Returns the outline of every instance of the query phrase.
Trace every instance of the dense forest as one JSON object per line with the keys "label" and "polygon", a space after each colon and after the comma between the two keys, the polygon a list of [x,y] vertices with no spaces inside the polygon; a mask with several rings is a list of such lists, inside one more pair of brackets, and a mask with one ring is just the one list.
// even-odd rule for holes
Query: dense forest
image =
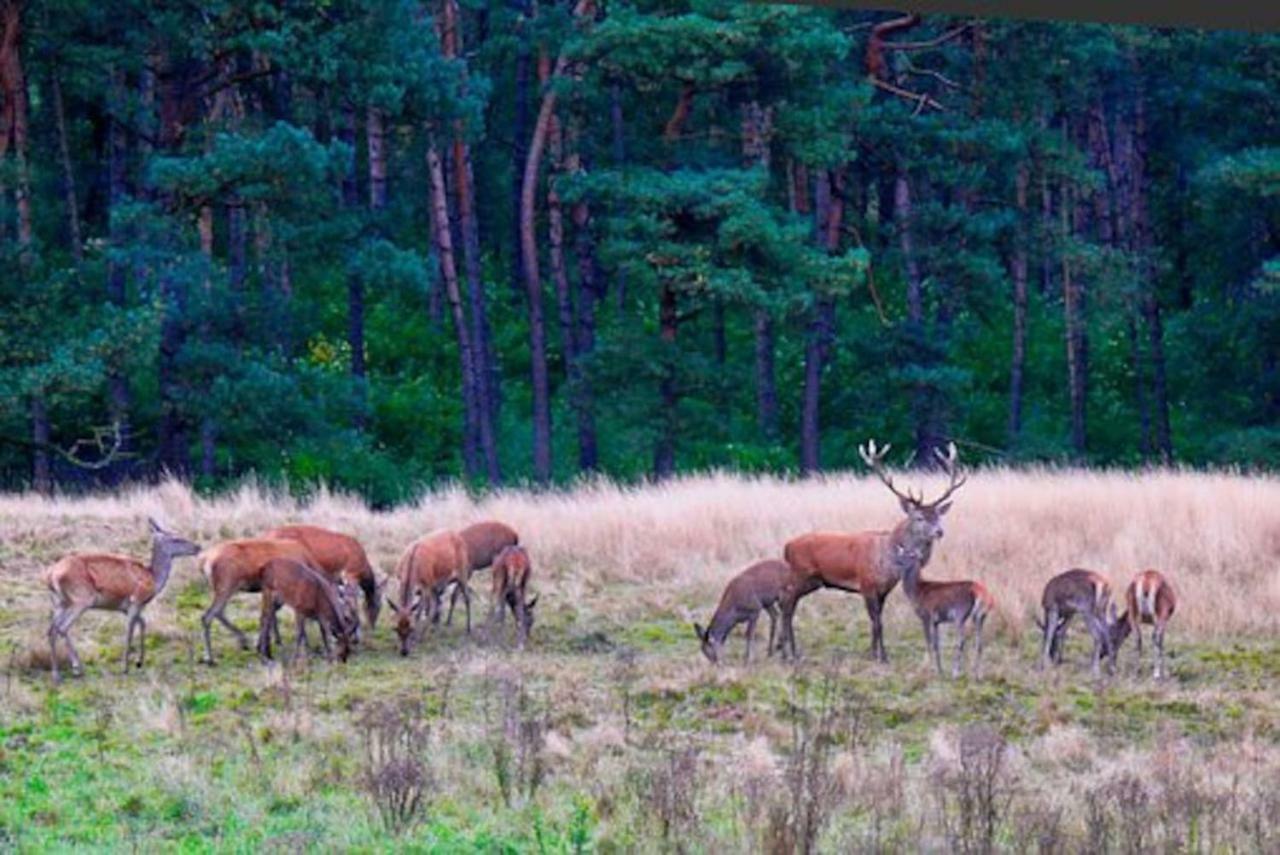
{"label": "dense forest", "polygon": [[177,473],[209,488],[255,473],[299,488],[329,482],[386,504],[446,477],[476,484],[561,482],[592,471],[627,479],[715,467],[801,473],[852,465],[858,442],[873,434],[926,462],[929,448],[954,439],[970,459],[1128,465],[1159,463],[1275,465],[1280,448],[1280,36],[1000,21],[692,0],[506,0],[328,0],[324,2],[0,0],[0,483],[49,491]]}

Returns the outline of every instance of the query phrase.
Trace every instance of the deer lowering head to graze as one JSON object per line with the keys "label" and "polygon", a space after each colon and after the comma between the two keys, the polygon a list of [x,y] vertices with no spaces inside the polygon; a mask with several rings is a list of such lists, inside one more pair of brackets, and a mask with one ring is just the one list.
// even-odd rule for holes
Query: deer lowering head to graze
{"label": "deer lowering head to graze", "polygon": [[468,634],[471,628],[470,593],[466,583],[470,573],[465,544],[459,534],[450,530],[439,530],[419,538],[406,549],[398,563],[396,572],[400,585],[400,604],[387,600],[397,619],[396,631],[400,641],[400,653],[407,656],[413,644],[420,638],[427,618],[438,623],[442,594],[451,584],[462,587],[466,610],[466,625]]}
{"label": "deer lowering head to graze", "polygon": [[94,609],[125,612],[126,616],[125,646],[123,657],[124,672],[128,672],[134,630],[138,630],[138,650],[137,667],[143,667],[145,650],[145,623],[141,611],[163,590],[170,576],[174,558],[198,554],[200,548],[191,541],[167,531],[153,520],[149,519],[153,551],[148,565],[127,557],[112,554],[78,553],[66,556],[43,572],[43,579],[51,594],[53,605],[53,615],[48,632],[53,680],[60,679],[57,654],[57,639],[61,637],[67,649],[73,673],[79,677],[84,670],[69,635],[70,628],[85,610]]}
{"label": "deer lowering head to graze", "polygon": [[784,558],[801,575],[802,581],[793,590],[788,608],[784,610],[784,632],[794,654],[794,632],[791,624],[795,601],[822,586],[862,594],[872,626],[871,656],[886,662],[881,615],[885,599],[900,579],[901,572],[894,556],[896,550],[903,549],[918,557],[920,568],[928,562],[935,541],[943,535],[942,519],[952,506],[948,499],[967,479],[956,463],[957,452],[953,442],[945,454],[934,448],[936,458],[951,480],[942,495],[930,502],[911,492],[900,492],[883,466],[883,460],[891,445],[878,449],[873,441],[859,448],[862,459],[881,481],[897,498],[906,516],[891,531],[833,532],[813,532],[793,539],[784,546]]}
{"label": "deer lowering head to graze", "polygon": [[786,638],[777,635],[780,608],[787,608],[788,594],[804,580],[786,561],[771,559],[754,563],[732,578],[726,586],[709,624],[705,629],[695,622],[693,627],[700,642],[702,651],[709,661],[718,664],[721,650],[728,635],[740,623],[745,622],[745,662],[750,663],[753,637],[759,614],[763,609],[769,615],[770,629],[766,655],[772,655],[776,647],[785,651]]}
{"label": "deer lowering head to graze", "polygon": [[201,618],[205,650],[204,662],[211,665],[214,661],[211,644],[212,621],[217,620],[235,635],[241,648],[249,650],[249,638],[225,616],[225,609],[231,598],[237,592],[258,593],[261,589],[262,568],[273,558],[286,558],[314,567],[316,563],[305,545],[296,540],[286,539],[253,538],[222,542],[208,549],[200,556],[202,571],[208,580],[213,594],[213,601]]}
{"label": "deer lowering head to graze", "polygon": [[958,637],[953,662],[953,676],[959,677],[968,635],[968,625],[973,626],[976,643],[974,662],[975,674],[980,670],[983,647],[982,633],[985,619],[994,608],[994,600],[984,585],[974,581],[928,581],[920,578],[920,556],[900,546],[896,552],[905,592],[923,625],[926,641],[939,675],[943,673],[940,654],[941,625],[949,623],[955,624]]}
{"label": "deer lowering head to graze", "polygon": [[1116,632],[1117,619],[1111,600],[1111,585],[1105,578],[1096,572],[1077,568],[1066,571],[1054,577],[1046,584],[1042,596],[1043,622],[1036,620],[1043,633],[1041,666],[1060,663],[1068,622],[1077,614],[1081,616],[1094,642],[1092,669],[1097,676],[1101,659],[1104,655],[1114,664],[1113,651],[1123,639]]}
{"label": "deer lowering head to graze", "polygon": [[[287,525],[270,530],[262,536],[267,538],[296,540],[304,545],[315,561],[315,568],[325,574],[332,582],[341,584],[341,591],[359,588],[363,595],[366,619],[371,630],[375,625],[380,611],[383,593],[363,546],[352,536],[311,525]],[[359,641],[359,629],[355,638]]]}
{"label": "deer lowering head to graze", "polygon": [[517,626],[517,646],[523,649],[533,624],[533,610],[538,598],[526,599],[528,585],[531,574],[531,562],[527,551],[522,546],[514,545],[503,548],[494,558],[492,564],[492,605],[491,622],[495,619],[500,623],[505,619],[505,609],[510,609]]}
{"label": "deer lowering head to graze", "polygon": [[1142,624],[1153,624],[1152,641],[1157,653],[1153,675],[1157,680],[1164,676],[1164,638],[1166,627],[1177,606],[1177,596],[1172,586],[1162,574],[1155,570],[1147,570],[1138,574],[1129,585],[1126,592],[1127,612],[1124,623],[1136,633],[1137,656],[1140,663],[1142,652]]}
{"label": "deer lowering head to graze", "polygon": [[319,625],[326,658],[332,659],[331,634],[336,639],[339,660],[345,662],[348,657],[358,619],[340,599],[335,585],[323,574],[293,559],[273,558],[263,567],[261,576],[262,604],[258,644],[259,655],[265,660],[271,659],[270,630],[276,619],[276,610],[283,605],[290,607],[295,614],[298,630],[295,651],[305,649],[305,622],[312,619]]}
{"label": "deer lowering head to graze", "polygon": [[[519,534],[507,524],[494,520],[485,520],[462,528],[457,532],[465,544],[470,574],[489,568],[504,549],[519,544]],[[452,592],[445,623],[450,626],[455,605],[463,590],[459,585]]]}

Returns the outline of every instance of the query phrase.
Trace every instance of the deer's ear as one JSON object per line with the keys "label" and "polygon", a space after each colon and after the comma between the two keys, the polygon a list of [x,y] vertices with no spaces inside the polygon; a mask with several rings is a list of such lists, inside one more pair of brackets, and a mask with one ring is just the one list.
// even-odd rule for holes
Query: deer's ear
{"label": "deer's ear", "polygon": [[937,508],[937,515],[940,517],[945,515],[950,509],[952,505],[952,502],[948,501]]}

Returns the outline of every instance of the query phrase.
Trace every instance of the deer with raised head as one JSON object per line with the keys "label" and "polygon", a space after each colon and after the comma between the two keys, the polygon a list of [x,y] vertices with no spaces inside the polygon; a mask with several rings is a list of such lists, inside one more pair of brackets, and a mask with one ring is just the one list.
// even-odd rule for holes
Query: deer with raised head
{"label": "deer with raised head", "polygon": [[53,603],[53,614],[48,633],[53,681],[60,680],[57,653],[57,639],[61,637],[66,647],[73,674],[82,676],[83,668],[68,631],[84,611],[91,609],[123,612],[126,616],[125,644],[122,669],[128,674],[134,632],[138,632],[138,668],[143,667],[145,651],[145,622],[142,613],[147,604],[162,592],[171,574],[173,559],[197,554],[200,550],[196,544],[164,529],[153,519],[148,519],[153,543],[148,565],[121,555],[93,553],[74,553],[63,558],[44,571],[43,579],[50,592]]}
{"label": "deer with raised head", "polygon": [[469,634],[471,629],[471,612],[470,593],[466,584],[470,572],[465,543],[456,531],[439,529],[416,540],[404,552],[397,565],[396,573],[400,586],[400,604],[388,599],[388,603],[396,617],[396,631],[400,641],[400,653],[406,656],[422,634],[424,621],[438,622],[442,595],[451,584],[461,587],[466,608],[466,627]]}
{"label": "deer with raised head", "polygon": [[955,623],[957,635],[953,664],[953,677],[959,677],[969,633],[968,628],[972,625],[976,644],[974,662],[974,674],[980,673],[983,645],[982,633],[986,618],[995,608],[994,599],[982,583],[974,581],[933,581],[920,578],[920,555],[906,551],[906,547],[897,547],[896,554],[900,569],[904,591],[923,625],[926,643],[932,655],[938,674],[942,675],[940,648],[941,625]]}
{"label": "deer with raised head", "polygon": [[[466,547],[469,575],[491,567],[499,554],[506,548],[519,545],[519,534],[510,526],[497,520],[486,520],[466,526],[458,531]],[[458,598],[463,594],[462,586],[456,586],[452,592],[445,624],[451,626],[452,615]],[[501,608],[496,603],[493,608]]]}
{"label": "deer with raised head", "polygon": [[1162,574],[1155,570],[1146,570],[1136,576],[1126,590],[1126,613],[1124,623],[1126,627],[1136,633],[1137,656],[1140,664],[1142,653],[1142,624],[1153,624],[1152,643],[1156,650],[1156,659],[1153,675],[1157,680],[1165,676],[1164,651],[1164,638],[1166,627],[1177,606],[1177,596],[1172,586]]}
{"label": "deer with raised head", "polygon": [[298,630],[295,653],[306,646],[305,626],[306,620],[313,620],[319,625],[325,657],[332,660],[330,634],[336,639],[339,661],[347,662],[358,619],[340,599],[336,587],[325,575],[298,561],[286,558],[273,558],[263,566],[261,577],[262,603],[257,651],[264,661],[271,659],[270,634],[277,620],[276,611],[282,606],[288,605],[295,614]]}
{"label": "deer with raised head", "polygon": [[786,638],[777,636],[780,609],[786,609],[787,595],[804,580],[787,562],[774,559],[755,562],[732,578],[726,586],[709,624],[705,629],[695,621],[693,628],[700,642],[702,653],[714,664],[718,664],[721,650],[730,632],[739,624],[745,622],[745,662],[750,664],[753,637],[760,612],[765,611],[771,620],[766,655],[772,655],[776,648],[785,651]]}
{"label": "deer with raised head", "polygon": [[[370,630],[375,627],[380,611],[383,592],[363,546],[352,536],[311,525],[294,524],[278,527],[263,534],[265,538],[297,540],[308,550],[314,561],[314,568],[322,572],[333,582],[339,585],[339,594],[344,596],[358,588],[363,594],[365,614]],[[360,632],[357,624],[355,641],[360,642]]]}
{"label": "deer with raised head", "polygon": [[956,463],[957,453],[954,443],[949,443],[946,454],[935,448],[933,453],[949,478],[949,484],[939,497],[930,502],[911,491],[900,492],[883,466],[883,459],[892,446],[877,449],[874,440],[859,448],[860,456],[875,475],[898,499],[905,517],[891,530],[855,532],[812,532],[786,542],[783,558],[800,574],[800,581],[790,592],[784,610],[784,640],[796,655],[792,620],[797,600],[820,587],[835,588],[859,594],[864,598],[872,629],[871,656],[883,662],[888,662],[883,640],[882,612],[885,599],[901,579],[901,567],[896,557],[899,549],[916,556],[921,568],[928,562],[934,543],[943,536],[943,518],[951,508],[950,496],[968,480]]}
{"label": "deer with raised head", "polygon": [[1045,586],[1042,596],[1043,622],[1036,620],[1043,633],[1041,667],[1060,663],[1069,621],[1077,614],[1081,617],[1094,642],[1092,658],[1092,671],[1097,677],[1101,659],[1106,656],[1114,669],[1114,652],[1124,638],[1118,635],[1118,618],[1112,601],[1112,589],[1107,579],[1096,572],[1075,567],[1052,578]]}
{"label": "deer with raised head", "polygon": [[506,609],[510,609],[516,624],[517,632],[517,648],[523,648],[531,630],[537,598],[527,599],[526,595],[531,572],[531,563],[527,550],[516,544],[502,549],[492,560],[492,604],[491,623],[495,618],[499,624],[504,621]]}
{"label": "deer with raised head", "polygon": [[208,580],[213,594],[213,601],[201,618],[205,651],[203,662],[212,665],[214,661],[211,644],[211,628],[215,620],[221,623],[236,637],[241,649],[248,650],[250,646],[247,635],[225,616],[225,609],[233,595],[239,592],[256,593],[261,592],[262,572],[267,563],[275,558],[287,558],[309,566],[315,566],[316,562],[304,544],[292,539],[251,538],[222,542],[204,551],[200,557],[202,572]]}

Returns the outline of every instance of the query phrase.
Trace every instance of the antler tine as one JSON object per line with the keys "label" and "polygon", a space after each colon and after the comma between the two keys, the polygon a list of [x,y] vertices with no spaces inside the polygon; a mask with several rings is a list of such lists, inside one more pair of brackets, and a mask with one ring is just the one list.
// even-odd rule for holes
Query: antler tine
{"label": "antler tine", "polygon": [[948,443],[946,455],[936,447],[932,451],[950,477],[950,484],[940,497],[929,504],[932,506],[937,506],[947,499],[961,486],[967,481],[968,473],[957,465],[958,452],[954,441]]}
{"label": "antler tine", "polygon": [[859,451],[865,463],[887,488],[903,501],[919,504],[920,500],[909,492],[905,494],[898,490],[892,480],[883,467],[883,459],[892,446],[887,444],[877,450],[875,442],[872,438],[866,445],[859,446]]}

